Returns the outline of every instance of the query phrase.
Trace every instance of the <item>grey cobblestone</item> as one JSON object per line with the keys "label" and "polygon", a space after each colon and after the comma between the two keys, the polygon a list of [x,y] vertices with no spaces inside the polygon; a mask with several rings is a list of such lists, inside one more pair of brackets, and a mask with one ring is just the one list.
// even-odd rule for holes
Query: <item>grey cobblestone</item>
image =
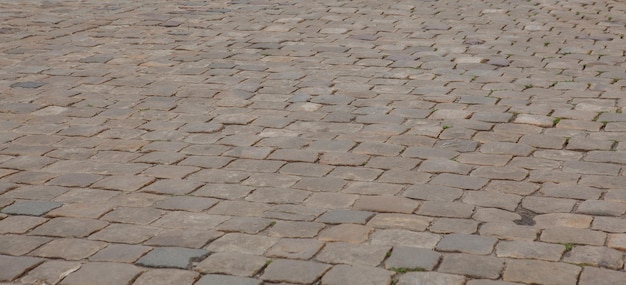
{"label": "grey cobblestone", "polygon": [[394,273],[380,268],[356,265],[345,265],[341,264],[335,266],[324,275],[321,280],[321,284],[328,285],[338,285],[361,284],[369,284],[373,285],[378,284],[387,284],[391,283],[391,277]]}
{"label": "grey cobblestone", "polygon": [[3,208],[2,213],[17,215],[23,215],[40,216],[63,205],[59,202],[37,201],[18,201],[8,206]]}
{"label": "grey cobblestone", "polygon": [[503,280],[515,282],[525,283],[564,284],[562,285],[575,283],[581,269],[577,266],[544,261],[522,260],[507,260],[507,266],[503,274]]}
{"label": "grey cobblestone", "polygon": [[467,254],[448,254],[443,256],[443,260],[439,266],[439,272],[463,275],[469,276],[475,278],[496,279],[500,277],[501,272],[504,267],[504,260],[495,257],[487,256],[478,256]]}
{"label": "grey cobblestone", "polygon": [[282,282],[287,282],[301,284],[310,284],[322,276],[330,267],[329,265],[310,261],[304,261],[279,259],[273,262],[266,268],[264,273],[260,278],[267,281]]}

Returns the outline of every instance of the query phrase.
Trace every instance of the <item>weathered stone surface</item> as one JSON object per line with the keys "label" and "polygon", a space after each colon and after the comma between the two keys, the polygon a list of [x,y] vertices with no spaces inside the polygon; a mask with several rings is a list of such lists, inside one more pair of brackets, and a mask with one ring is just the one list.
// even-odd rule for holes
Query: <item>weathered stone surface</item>
{"label": "weathered stone surface", "polygon": [[32,255],[36,256],[52,258],[59,258],[69,260],[79,260],[87,258],[106,246],[106,243],[79,239],[67,238],[63,239],[57,239],[52,241],[32,252]]}
{"label": "weathered stone surface", "polygon": [[463,190],[456,188],[442,186],[432,185],[413,185],[406,190],[403,194],[406,197],[420,200],[433,201],[453,201],[457,199],[462,196]]}
{"label": "weathered stone surface", "polygon": [[394,273],[380,268],[357,265],[345,265],[341,264],[335,266],[322,277],[321,284],[328,285],[351,285],[364,284],[376,285],[380,284],[387,285],[391,283],[391,277]]}
{"label": "weathered stone surface", "polygon": [[314,239],[281,239],[277,242],[266,252],[266,256],[271,257],[306,260],[309,259],[317,253],[324,246],[324,242]]}
{"label": "weathered stone surface", "polygon": [[553,244],[518,240],[513,241],[500,241],[496,247],[496,255],[499,257],[503,257],[523,259],[537,259],[551,261],[559,261],[565,250],[565,246],[557,244]]}
{"label": "weathered stone surface", "polygon": [[[143,270],[137,267],[128,264],[91,262],[89,263],[83,264],[80,269],[70,274],[64,279],[62,280],[60,284],[68,285],[77,284],[101,284],[106,285],[127,284],[136,278]],[[111,272],[115,272],[117,274],[111,274]]]}
{"label": "weathered stone surface", "polygon": [[165,229],[160,231],[148,240],[142,243],[146,245],[178,247],[195,248],[200,248],[223,235],[223,233],[218,231],[190,230]]}
{"label": "weathered stone surface", "polygon": [[429,231],[436,233],[458,233],[471,234],[476,232],[478,228],[479,223],[477,221],[464,219],[439,218],[434,221],[431,225]]}
{"label": "weathered stone surface", "polygon": [[145,255],[135,263],[147,267],[162,267],[171,268],[188,269],[191,265],[192,261],[196,261],[205,257],[209,252],[203,249],[193,249],[174,247],[157,247]]}
{"label": "weathered stone surface", "polygon": [[275,223],[272,227],[267,230],[267,235],[271,237],[294,238],[308,238],[315,237],[325,226],[324,224],[312,222],[286,221],[280,221]]}
{"label": "weathered stone surface", "polygon": [[44,261],[44,259],[37,258],[31,257],[17,257],[4,255],[0,255],[0,281],[12,281],[30,269],[35,267]]}
{"label": "weathered stone surface", "polygon": [[611,248],[618,249],[616,250],[626,251],[626,234],[609,234],[607,245]]}
{"label": "weathered stone surface", "polygon": [[375,212],[386,212],[407,213],[411,213],[418,207],[419,203],[413,200],[399,197],[387,196],[363,196],[357,200],[353,208],[357,210],[363,210]]}
{"label": "weathered stone surface", "polygon": [[220,252],[211,255],[198,264],[194,269],[202,273],[232,275],[248,277],[252,277],[264,266],[269,259],[259,256],[244,254]]}
{"label": "weathered stone surface", "polygon": [[50,260],[40,265],[34,269],[29,272],[26,276],[20,278],[20,281],[24,283],[31,283],[36,284],[36,282],[45,282],[49,284],[56,284],[69,274],[77,270],[81,267],[81,263],[77,262],[73,262],[61,260]]}
{"label": "weathered stone surface", "polygon": [[400,229],[386,229],[374,233],[371,238],[371,244],[376,245],[402,246],[406,246],[424,248],[433,249],[439,241],[441,237],[439,235],[422,232],[416,232]]}
{"label": "weathered stone surface", "polygon": [[567,253],[563,259],[566,262],[576,264],[584,264],[593,266],[602,267],[618,270],[624,266],[623,253],[617,250],[599,246],[575,246],[572,250]]}
{"label": "weathered stone surface", "polygon": [[552,262],[533,260],[519,260],[511,259],[506,261],[508,262],[503,274],[503,280],[508,281],[524,283],[553,284],[559,285],[576,284],[581,268],[577,266]]}
{"label": "weathered stone surface", "polygon": [[39,201],[18,201],[7,207],[5,207],[0,211],[3,213],[15,215],[21,215],[40,216],[63,205],[59,202]]}
{"label": "weathered stone surface", "polygon": [[535,228],[524,226],[518,225],[514,223],[502,222],[488,222],[481,226],[479,231],[482,235],[495,237],[499,239],[510,240],[520,240],[531,241],[535,240],[540,232],[540,230]]}
{"label": "weathered stone surface", "polygon": [[342,224],[330,227],[326,229],[320,233],[318,239],[323,241],[336,242],[346,242],[359,243],[367,241],[370,234],[373,230],[371,227],[353,224]]}
{"label": "weathered stone surface", "polygon": [[447,254],[443,256],[443,260],[439,267],[438,271],[440,272],[463,275],[469,276],[475,278],[497,279],[499,277],[504,266],[504,261],[505,260],[489,256],[481,256],[466,254]]}
{"label": "weathered stone surface", "polygon": [[325,213],[316,219],[317,223],[318,222],[329,224],[339,224],[344,223],[361,224],[365,224],[375,213],[367,211],[363,211],[345,210],[338,209],[336,210],[332,210]]}
{"label": "weathered stone surface", "polygon": [[[16,257],[45,255],[52,265],[47,283],[99,284],[222,284],[433,283],[473,285],[552,284],[542,265],[538,280],[502,280],[506,261],[550,262],[582,268],[568,284],[619,283],[624,268],[617,255],[626,251],[626,188],[626,77],[623,58],[624,1],[486,1],[482,0],[366,1],[176,1],[116,1],[0,1],[0,223],[0,254]],[[314,262],[337,242],[355,246],[396,248],[382,257],[360,259],[344,252],[330,275],[323,272],[308,279],[261,279],[268,265],[259,258]],[[138,260],[161,246],[205,250],[215,258],[228,255],[246,257],[255,265],[236,273],[232,260],[223,263],[232,273],[209,273],[187,270],[135,267]],[[400,247],[442,255],[436,262],[398,255]],[[404,268],[387,268],[392,262],[414,266],[419,261],[434,272],[417,272]],[[94,262],[120,265],[84,273],[84,267]],[[357,260],[371,263],[369,270],[356,266]],[[31,268],[17,270],[21,278],[29,276]],[[518,276],[533,278],[533,269]],[[112,272],[126,276],[118,281]]]}
{"label": "weathered stone surface", "polygon": [[335,243],[327,243],[326,245],[317,255],[316,259],[321,262],[337,264],[337,263],[350,264],[356,264],[370,266],[377,266],[382,262],[386,255],[392,248],[388,246],[378,245],[356,244],[339,242]]}
{"label": "weathered stone surface", "polygon": [[92,261],[109,262],[113,262],[132,263],[134,262],[146,253],[152,249],[151,247],[139,245],[115,244],[110,244],[105,248],[99,251],[88,259]]}
{"label": "weathered stone surface", "polygon": [[411,272],[401,276],[397,284],[399,285],[426,284],[440,284],[459,285],[463,284],[466,280],[465,276],[442,273],[432,272]]}
{"label": "weathered stone surface", "polygon": [[554,227],[554,228],[545,229],[542,233],[540,239],[545,242],[562,243],[569,243],[589,245],[603,245],[607,237],[607,233],[585,229],[571,228]]}
{"label": "weathered stone surface", "polygon": [[580,276],[579,284],[582,285],[593,285],[591,284],[600,285],[618,284],[626,278],[626,274],[624,272],[605,269],[591,267],[585,266]]}
{"label": "weathered stone surface", "polygon": [[452,202],[430,201],[424,201],[415,213],[422,215],[438,217],[461,218],[469,218],[473,214],[475,207],[469,204],[458,202]]}
{"label": "weathered stone surface", "polygon": [[592,215],[601,216],[622,216],[626,211],[626,204],[618,202],[598,200],[586,200],[578,205],[577,213]]}
{"label": "weathered stone surface", "polygon": [[484,207],[489,208],[499,208],[510,211],[514,211],[516,209],[522,198],[518,195],[499,193],[494,193],[483,191],[468,191],[463,195],[462,201],[467,204],[475,205]]}
{"label": "weathered stone surface", "polygon": [[428,249],[400,246],[395,246],[390,257],[384,263],[386,269],[400,269],[400,268],[416,270],[425,270],[430,271],[438,264],[441,257],[441,254]]}
{"label": "weathered stone surface", "polygon": [[310,284],[322,276],[330,267],[329,265],[310,261],[304,261],[280,259],[272,262],[265,270],[261,278],[266,281],[275,282],[284,282],[302,284]]}
{"label": "weathered stone surface", "polygon": [[626,220],[616,217],[595,217],[591,229],[598,230],[606,232],[615,233],[626,233]]}
{"label": "weathered stone surface", "polygon": [[152,237],[158,233],[159,229],[155,227],[127,224],[112,224],[107,227],[93,234],[88,238],[95,240],[110,242],[127,243],[136,244],[144,241]]}
{"label": "weathered stone surface", "polygon": [[22,236],[10,234],[5,235],[0,235],[0,254],[6,254],[16,256],[24,255],[46,243],[52,239],[46,237],[26,236]]}
{"label": "weathered stone surface", "polygon": [[564,213],[548,213],[550,214],[538,215],[533,218],[536,223],[535,227],[542,228],[564,227],[573,228],[585,228],[589,227],[593,218],[591,216],[574,214]]}
{"label": "weathered stone surface", "polygon": [[402,228],[414,231],[424,231],[428,227],[430,223],[433,219],[429,217],[425,217],[416,215],[403,214],[385,213],[374,215],[374,217],[366,224],[369,226],[376,228],[381,228],[385,229],[390,228]]}
{"label": "weathered stone surface", "polygon": [[132,284],[135,285],[155,285],[178,284],[191,284],[197,279],[199,275],[198,273],[184,270],[170,269],[152,269],[142,273]]}
{"label": "weathered stone surface", "polygon": [[457,234],[450,234],[443,237],[436,247],[437,251],[452,252],[458,252],[485,255],[491,253],[497,240],[496,238],[488,237],[483,237],[479,235]]}
{"label": "weathered stone surface", "polygon": [[260,285],[264,282],[258,279],[243,277],[222,275],[210,274],[205,275],[196,282],[195,285],[210,285],[214,284],[231,285]]}
{"label": "weathered stone surface", "polygon": [[206,249],[210,251],[221,252],[235,252],[245,254],[258,255],[262,255],[266,250],[277,242],[278,238],[251,235],[235,233],[229,233],[216,240],[209,244],[209,245]]}

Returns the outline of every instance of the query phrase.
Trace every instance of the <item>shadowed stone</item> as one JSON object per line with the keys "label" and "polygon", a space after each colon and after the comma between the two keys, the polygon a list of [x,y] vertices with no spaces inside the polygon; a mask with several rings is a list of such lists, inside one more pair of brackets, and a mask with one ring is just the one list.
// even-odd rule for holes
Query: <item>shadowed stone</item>
{"label": "shadowed stone", "polygon": [[197,285],[213,285],[217,284],[224,285],[260,285],[264,283],[261,280],[250,278],[234,276],[218,275],[213,274],[209,274],[204,276],[194,284]]}
{"label": "shadowed stone", "polygon": [[420,284],[445,285],[462,285],[466,280],[464,276],[458,275],[449,274],[433,272],[411,272],[401,276],[397,285],[413,285]]}
{"label": "shadowed stone", "polygon": [[0,281],[12,281],[21,275],[28,270],[43,262],[45,260],[40,258],[28,257],[17,257],[2,255],[0,255]]}
{"label": "shadowed stone", "polygon": [[379,268],[356,265],[336,265],[322,277],[321,285],[369,285],[390,284],[393,272]]}
{"label": "shadowed stone", "polygon": [[47,84],[46,82],[32,81],[27,81],[23,82],[19,82],[11,84],[10,87],[13,88],[19,87],[20,88],[30,88],[35,89]]}
{"label": "shadowed stone", "polygon": [[13,204],[9,206],[2,209],[2,213],[17,215],[22,215],[39,216],[43,215],[48,212],[63,205],[61,202],[41,201],[18,201]]}
{"label": "shadowed stone", "polygon": [[325,273],[330,267],[329,265],[316,262],[293,260],[287,260],[281,259],[273,262],[265,269],[264,273],[261,277],[261,279],[272,282],[286,282],[304,284],[311,284]]}
{"label": "shadowed stone", "polygon": [[148,267],[165,267],[187,269],[190,267],[192,261],[200,259],[207,255],[209,252],[203,249],[193,249],[174,247],[164,247],[162,248],[156,248],[137,261],[136,264]]}

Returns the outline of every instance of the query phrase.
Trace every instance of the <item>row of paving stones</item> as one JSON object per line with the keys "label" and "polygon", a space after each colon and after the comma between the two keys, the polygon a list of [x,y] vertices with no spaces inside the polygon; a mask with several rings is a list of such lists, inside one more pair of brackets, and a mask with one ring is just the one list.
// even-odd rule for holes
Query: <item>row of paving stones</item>
{"label": "row of paving stones", "polygon": [[[501,277],[504,281],[529,283],[574,284],[581,273],[581,284],[593,281],[602,284],[614,284],[624,278],[624,273],[589,266],[623,266],[623,254],[592,247],[575,247],[565,260],[575,264],[558,263],[541,260],[530,260],[539,256],[560,255],[566,250],[564,246],[544,244],[539,246],[513,241],[508,242],[502,248],[509,251],[509,257],[522,257],[527,259],[511,259],[469,254],[442,254],[428,249],[402,246],[391,247],[358,245],[349,243],[330,243],[318,254],[317,261],[292,260],[300,255],[306,255],[319,250],[323,245],[310,246],[313,242],[297,239],[283,242],[276,251],[287,251],[290,259],[273,259],[245,252],[230,243],[228,251],[210,254],[208,250],[171,247],[138,250],[139,246],[123,245],[112,245],[92,257],[92,262],[82,263],[74,261],[50,260],[34,257],[17,257],[2,255],[0,261],[3,266],[2,277],[6,282],[15,279],[30,269],[35,268],[21,278],[21,282],[46,282],[55,283],[63,279],[60,284],[129,284],[141,273],[146,271],[134,284],[149,282],[156,284],[171,284],[175,281],[190,284],[200,277],[200,273],[206,274],[196,284],[210,284],[222,280],[228,284],[243,284],[237,282],[263,283],[255,277],[268,282],[286,282],[298,284],[312,284],[321,278],[322,284],[389,284],[393,277],[401,282],[415,278],[438,282],[449,280],[447,284],[464,284],[467,277],[495,284],[506,284],[502,282],[488,281]],[[438,245],[438,250],[461,239],[465,245],[484,243],[484,238],[452,235]],[[193,261],[199,262],[192,266],[195,271],[175,270],[156,270],[120,264],[126,260],[136,259],[146,252],[136,264],[146,267],[163,267],[188,269]],[[88,245],[76,245],[74,240],[73,250],[86,250]],[[376,267],[386,256],[390,257],[383,263],[386,270]],[[106,271],[117,274],[103,276]],[[427,272],[436,269],[439,273]],[[68,251],[69,243],[63,249]],[[601,276],[603,280],[593,280]]]}
{"label": "row of paving stones", "polygon": [[[324,228],[324,224],[312,222],[274,221],[256,217],[230,218],[226,216],[177,212],[167,215],[149,226],[143,226],[156,218],[144,215],[152,208],[119,208],[118,222],[129,222],[135,224],[108,224],[104,221],[66,218],[53,218],[47,224],[45,218],[22,216],[7,216],[0,223],[3,233],[29,233],[30,236],[3,235],[3,254],[28,255],[69,260],[88,259],[92,261],[131,262],[146,266],[188,268],[193,259],[201,259],[211,252],[222,252],[236,263],[247,263],[241,260],[255,260],[256,267],[247,274],[253,277],[272,258],[310,259],[315,256],[315,260],[334,264],[340,263],[376,266],[389,257],[384,263],[387,269],[419,269],[433,270],[437,265],[439,271],[485,278],[498,278],[505,262],[497,257],[534,259],[589,265],[618,269],[623,268],[623,256],[621,252],[603,247],[607,235],[600,231],[588,230],[592,217],[572,214],[549,214],[534,217],[535,227],[500,222],[486,223],[480,226],[480,235],[452,234],[442,236],[425,232],[433,218],[402,214],[376,214],[365,226],[357,224],[366,222],[374,213],[348,210],[329,212],[323,215],[340,217],[336,222],[341,224]],[[444,233],[475,229],[477,225],[462,219],[438,219],[430,227],[430,232],[438,232],[437,228],[443,228]],[[224,262],[216,254],[195,268],[201,272],[240,275],[228,262],[224,271],[213,272],[216,263]],[[597,218],[593,225],[610,232],[624,232],[622,219],[616,218]],[[623,234],[609,235],[608,246],[624,249]],[[477,258],[493,253],[496,257],[486,256],[486,273],[479,273],[481,267],[475,267]],[[427,248],[443,252],[461,252],[466,254],[445,254],[440,265],[441,255]],[[233,252],[257,256],[256,260],[233,255]],[[241,233],[225,234],[212,229]],[[150,247],[155,246],[183,246],[188,248],[174,247]],[[466,268],[458,269],[463,262],[467,263]],[[61,239],[52,239],[47,236],[66,237]],[[177,229],[161,231],[163,227]],[[369,241],[367,245],[354,243]],[[89,236],[89,240],[76,239]]]}

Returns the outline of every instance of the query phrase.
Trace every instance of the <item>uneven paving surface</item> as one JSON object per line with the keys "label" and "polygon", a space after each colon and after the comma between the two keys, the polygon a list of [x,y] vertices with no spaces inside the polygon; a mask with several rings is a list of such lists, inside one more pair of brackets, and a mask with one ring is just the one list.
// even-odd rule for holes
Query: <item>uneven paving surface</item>
{"label": "uneven paving surface", "polygon": [[626,3],[622,1],[481,1],[265,0],[199,1],[0,1],[0,282],[15,284],[225,284],[322,284],[326,285],[383,284],[509,285],[513,284],[596,285],[625,284],[624,255],[626,248]]}

